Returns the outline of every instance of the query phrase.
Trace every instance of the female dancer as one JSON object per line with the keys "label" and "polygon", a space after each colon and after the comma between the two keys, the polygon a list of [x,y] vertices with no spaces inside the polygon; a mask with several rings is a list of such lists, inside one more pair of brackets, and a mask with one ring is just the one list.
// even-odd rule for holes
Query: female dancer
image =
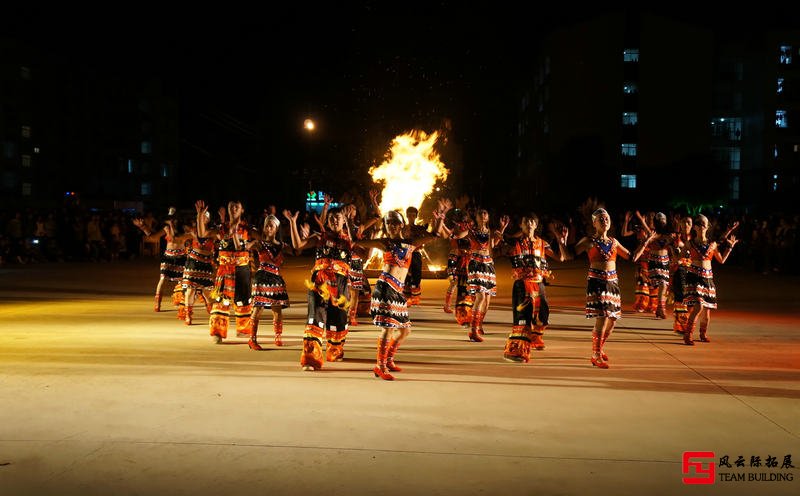
{"label": "female dancer", "polygon": [[548,243],[534,234],[538,224],[538,218],[535,213],[522,217],[520,225],[523,235],[513,240],[508,251],[514,280],[512,292],[512,305],[513,317],[512,332],[507,340],[504,352],[504,358],[510,361],[521,362],[529,362],[531,345],[538,350],[544,349],[543,333],[548,323],[549,311],[543,280],[545,256],[564,262],[567,258],[566,243],[568,233],[565,227],[557,237],[559,250],[557,257]]}
{"label": "female dancer", "polygon": [[496,295],[496,276],[494,264],[492,257],[492,248],[502,240],[503,233],[509,222],[508,215],[500,218],[500,229],[490,234],[488,212],[484,209],[479,209],[475,215],[476,228],[453,233],[451,237],[456,239],[467,238],[470,243],[470,258],[468,267],[467,286],[467,291],[474,299],[469,336],[470,341],[483,342],[482,334],[484,334],[482,325],[492,296]]}
{"label": "female dancer", "polygon": [[[650,295],[648,255],[645,251],[641,260],[639,260],[636,266],[636,276],[635,295],[633,309],[640,313],[647,312],[650,308]],[[637,210],[635,214],[639,222],[631,231],[629,228],[629,223],[633,215],[631,211],[627,211],[624,218],[621,236],[626,237],[635,234],[637,242],[641,243],[650,235],[651,231],[648,227],[645,220]]]}
{"label": "female dancer", "polygon": [[693,225],[691,216],[688,215],[675,222],[678,224],[678,231],[674,239],[673,252],[673,263],[674,269],[671,276],[671,287],[673,294],[673,312],[674,316],[673,331],[680,334],[684,333],[687,329],[688,319],[688,309],[684,301],[686,294],[686,280],[689,268],[691,265],[691,253],[689,249],[691,238]]}
{"label": "female dancer", "polygon": [[357,242],[366,248],[377,248],[383,250],[383,267],[372,294],[370,310],[374,325],[381,329],[377,349],[377,362],[373,372],[375,376],[385,380],[395,379],[389,372],[398,372],[403,370],[394,363],[394,357],[400,345],[406,338],[410,332],[411,323],[408,316],[408,306],[403,291],[404,282],[412,262],[412,253],[427,242],[434,240],[436,236],[429,235],[411,240],[402,238],[405,223],[401,214],[396,211],[389,211],[383,218],[387,237],[382,239],[364,240]]}
{"label": "female dancer", "polygon": [[191,234],[178,232],[177,220],[175,216],[175,208],[171,207],[163,228],[155,233],[150,232],[141,218],[133,219],[133,224],[139,228],[146,235],[145,242],[158,242],[162,236],[166,238],[166,248],[161,258],[159,282],[157,284],[155,294],[154,311],[159,312],[161,308],[162,292],[163,285],[166,280],[175,282],[182,280],[183,273],[186,260],[186,252],[184,244]]}
{"label": "female dancer", "polygon": [[[655,295],[656,303],[655,317],[659,319],[666,319],[665,306],[667,288],[669,284],[670,248],[675,242],[665,214],[658,212],[654,218],[654,229],[655,235],[649,234],[647,238],[647,243],[645,250],[649,253],[647,262],[648,270],[647,274],[651,295]],[[637,262],[638,258],[634,257],[633,261]]]}
{"label": "female dancer", "polygon": [[248,245],[248,249],[255,249],[258,254],[259,266],[254,278],[252,288],[253,301],[251,335],[248,343],[250,348],[257,351],[262,349],[257,340],[257,334],[260,316],[264,308],[271,309],[273,316],[274,341],[276,346],[283,346],[282,338],[283,322],[282,309],[290,306],[285,282],[280,271],[283,261],[283,253],[292,250],[287,244],[277,240],[276,235],[280,226],[280,222],[275,216],[270,214],[265,218],[260,239],[251,241]]}
{"label": "female dancer", "polygon": [[[604,344],[611,334],[616,322],[621,316],[621,300],[616,268],[616,259],[618,255],[626,259],[630,259],[631,253],[614,238],[607,235],[611,225],[611,217],[605,209],[599,208],[592,213],[591,218],[595,232],[593,237],[584,237],[577,244],[575,248],[576,255],[586,251],[590,264],[587,280],[586,318],[596,318],[592,334],[592,351],[591,364],[600,368],[609,368],[608,357],[603,350]],[[640,257],[647,244],[641,243],[636,254]]]}
{"label": "female dancer", "polygon": [[185,321],[186,325],[192,325],[193,307],[196,295],[199,292],[204,300],[207,311],[211,314],[211,291],[214,287],[214,279],[215,269],[213,257],[214,251],[214,239],[208,235],[207,226],[210,219],[210,214],[206,205],[201,199],[194,204],[197,213],[196,222],[196,231],[192,232],[192,244],[188,254],[186,264],[184,269],[182,286],[185,292],[185,304],[186,310]]}
{"label": "female dancer", "polygon": [[723,256],[717,243],[706,238],[710,221],[703,215],[698,215],[694,223],[695,237],[688,243],[691,256],[691,265],[688,270],[686,284],[687,288],[685,302],[690,311],[688,317],[687,328],[683,335],[685,345],[694,345],[693,336],[695,326],[699,321],[700,342],[710,342],[707,332],[710,321],[710,310],[717,308],[717,300],[712,268],[712,259],[724,264],[738,240],[730,234],[737,224],[725,233],[723,244],[725,251]]}
{"label": "female dancer", "polygon": [[306,372],[322,368],[322,344],[323,334],[327,339],[326,360],[330,362],[343,360],[344,352],[344,345],[348,331],[349,285],[349,266],[352,250],[352,244],[347,233],[345,216],[338,207],[328,211],[325,232],[313,234],[301,240],[297,225],[298,212],[293,213],[284,209],[284,215],[290,223],[293,249],[300,251],[309,246],[316,247],[316,260],[311,273],[311,279],[306,284],[308,288],[308,316],[304,334],[304,343],[300,359],[301,366]]}

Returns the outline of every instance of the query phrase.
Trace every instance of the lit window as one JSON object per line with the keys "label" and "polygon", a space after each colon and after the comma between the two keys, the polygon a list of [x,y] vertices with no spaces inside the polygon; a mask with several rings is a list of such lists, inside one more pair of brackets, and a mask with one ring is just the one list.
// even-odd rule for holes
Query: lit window
{"label": "lit window", "polygon": [[34,147],[33,151],[35,154],[39,154],[40,152],[40,148],[38,147]]}
{"label": "lit window", "polygon": [[636,174],[630,175],[632,174],[623,174],[619,177],[621,177],[621,187],[625,189],[635,189],[637,186],[636,182],[637,178]]}
{"label": "lit window", "polygon": [[787,114],[787,110],[776,110],[775,117],[775,126],[779,128],[788,128]]}
{"label": "lit window", "polygon": [[623,125],[636,125],[638,121],[638,112],[623,112],[622,117],[622,121]]}
{"label": "lit window", "polygon": [[792,47],[788,45],[783,45],[779,47],[779,60],[780,64],[788,65],[792,63]]}
{"label": "lit window", "polygon": [[164,164],[162,164],[161,173],[162,177],[168,177],[168,174],[169,170],[168,165]]}
{"label": "lit window", "polygon": [[777,191],[778,187],[778,175],[774,173],[773,177],[772,190],[773,192]]}
{"label": "lit window", "polygon": [[784,87],[784,78],[778,78],[777,81],[777,93],[779,94],[783,93]]}
{"label": "lit window", "polygon": [[778,147],[776,143],[773,147],[773,155],[776,160],[778,157]]}
{"label": "lit window", "polygon": [[740,141],[742,136],[742,118],[726,118],[722,117],[720,118],[716,118],[711,121],[712,131],[712,136],[724,138],[733,141]]}
{"label": "lit window", "polygon": [[740,179],[737,175],[731,178],[731,199],[738,200],[740,197]]}
{"label": "lit window", "polygon": [[739,170],[741,167],[741,149],[737,147],[731,147],[729,150],[729,165],[731,170]]}
{"label": "lit window", "polygon": [[152,189],[151,187],[151,183],[149,182],[145,182],[141,183],[141,195],[146,196],[152,195],[151,194]]}
{"label": "lit window", "polygon": [[30,196],[32,191],[32,187],[31,183],[24,182],[26,183],[22,183],[22,195],[25,196]]}
{"label": "lit window", "polygon": [[623,86],[623,92],[626,94],[634,94],[638,92],[638,84],[634,82],[625,82]]}
{"label": "lit window", "polygon": [[639,49],[630,48],[623,51],[623,62],[639,62]]}
{"label": "lit window", "polygon": [[31,127],[26,125],[22,125],[24,126],[21,126],[21,134],[23,138],[30,138],[31,136]]}
{"label": "lit window", "polygon": [[129,174],[132,174],[134,171],[134,161],[131,159],[130,158],[127,162],[127,170]]}
{"label": "lit window", "polygon": [[32,162],[31,157],[30,155],[22,155],[21,158],[21,162],[23,167],[30,167]]}
{"label": "lit window", "polygon": [[623,156],[636,156],[637,154],[637,145],[635,144],[627,143],[623,143],[621,146]]}
{"label": "lit window", "polygon": [[796,144],[793,147],[793,151],[796,152],[798,152],[800,149],[800,145]]}
{"label": "lit window", "polygon": [[152,152],[152,143],[149,141],[142,141],[141,144],[141,153],[144,154],[151,154]]}

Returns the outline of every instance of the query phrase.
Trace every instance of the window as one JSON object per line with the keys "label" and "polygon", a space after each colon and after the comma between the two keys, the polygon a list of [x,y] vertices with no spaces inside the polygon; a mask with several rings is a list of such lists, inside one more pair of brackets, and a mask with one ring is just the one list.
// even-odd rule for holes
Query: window
{"label": "window", "polygon": [[152,194],[152,190],[151,183],[149,182],[144,182],[142,183],[141,184],[141,195],[144,196],[148,196]]}
{"label": "window", "polygon": [[39,154],[40,153],[40,149],[39,147],[35,147],[34,146],[33,151],[35,154]]}
{"label": "window", "polygon": [[788,128],[787,114],[787,110],[776,110],[775,117],[775,126],[779,128]]}
{"label": "window", "polygon": [[168,177],[169,169],[168,165],[166,164],[162,164],[161,171],[161,176],[164,177]]}
{"label": "window", "polygon": [[623,112],[622,117],[622,124],[632,126],[637,124],[638,120],[638,112]]}
{"label": "window", "polygon": [[636,181],[638,177],[634,174],[621,174],[621,187],[624,189],[635,189],[637,186]]}
{"label": "window", "polygon": [[23,138],[30,138],[31,136],[31,127],[26,125],[22,125],[24,126],[21,126],[21,134]]}
{"label": "window", "polygon": [[731,192],[731,199],[736,200],[740,199],[740,179],[737,175],[731,178],[730,188]]}
{"label": "window", "polygon": [[773,147],[773,156],[776,160],[777,159],[779,154],[778,152],[778,148],[777,144],[774,144]]}
{"label": "window", "polygon": [[788,45],[781,45],[779,48],[779,64],[790,65],[792,62],[792,46]]}
{"label": "window", "polygon": [[779,94],[783,93],[784,89],[784,83],[785,79],[783,78],[777,78],[777,94]]}
{"label": "window", "polygon": [[152,143],[149,141],[142,141],[141,144],[141,153],[144,154],[151,154],[152,152]]}
{"label": "window", "polygon": [[627,143],[623,143],[621,146],[623,156],[628,156],[632,157],[637,155],[637,145],[635,144]]}
{"label": "window", "polygon": [[32,187],[31,183],[24,182],[23,184],[22,182],[22,195],[25,196],[30,196],[32,192]]}
{"label": "window", "polygon": [[793,147],[793,151],[796,152],[798,152],[800,149],[800,145],[796,144]]}
{"label": "window", "polygon": [[638,93],[638,84],[635,82],[625,82],[623,86],[623,92],[626,94],[633,94]]}
{"label": "window", "polygon": [[639,48],[630,48],[623,50],[623,62],[639,62]]}
{"label": "window", "polygon": [[131,174],[134,172],[134,162],[132,159],[128,159],[127,164],[127,171],[130,175]]}
{"label": "window", "polygon": [[12,159],[15,157],[16,151],[15,143],[10,141],[3,141],[3,156],[8,159]]}
{"label": "window", "polygon": [[713,149],[714,156],[717,162],[721,164],[725,164],[729,170],[740,170],[741,166],[741,148],[737,147],[722,147]]}
{"label": "window", "polygon": [[32,160],[30,155],[22,155],[21,158],[21,163],[23,167],[31,167]]}
{"label": "window", "polygon": [[777,174],[773,174],[772,191],[775,192],[777,191],[778,187],[778,176]]}
{"label": "window", "polygon": [[712,132],[712,136],[724,138],[731,141],[740,141],[742,134],[742,118],[728,118],[722,117],[720,118],[716,118],[711,120]]}

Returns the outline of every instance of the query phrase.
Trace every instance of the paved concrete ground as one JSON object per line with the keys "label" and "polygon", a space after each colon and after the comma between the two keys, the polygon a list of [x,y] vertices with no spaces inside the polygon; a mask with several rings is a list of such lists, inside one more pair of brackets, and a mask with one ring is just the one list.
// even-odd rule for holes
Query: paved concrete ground
{"label": "paved concrete ground", "polygon": [[[500,291],[487,318],[485,343],[472,343],[441,309],[445,280],[424,280],[423,307],[412,309],[414,332],[397,357],[404,370],[393,383],[372,377],[376,331],[364,318],[348,337],[345,360],[313,373],[301,372],[298,362],[305,306],[302,278],[307,276],[307,260],[292,260],[286,271],[293,306],[287,313],[286,346],[253,353],[241,339],[212,346],[206,325],[183,326],[171,310],[155,314],[151,309],[158,264],[151,259],[113,264],[73,264],[0,267],[0,495],[109,495],[451,494],[468,495],[521,494],[798,494],[799,481],[746,481],[800,475],[796,468],[781,468],[789,454],[793,466],[800,467],[800,278],[756,275],[731,267],[717,268],[721,307],[714,315],[711,343],[688,347],[669,330],[670,323],[627,312],[607,346],[613,368],[604,371],[590,366],[590,323],[582,315],[585,261],[561,265],[549,294],[553,309],[546,350],[536,353],[530,364],[513,364],[501,360],[510,314],[510,275],[505,262],[499,266]],[[683,485],[681,455],[687,451],[710,451],[716,473],[714,485]],[[633,269],[621,266],[626,309],[631,305]],[[721,472],[745,477],[745,482],[725,481]],[[728,455],[732,468],[718,467],[720,457]],[[776,458],[778,467],[764,467],[769,456]],[[267,339],[271,326],[263,321],[261,334]],[[746,459],[746,467],[734,466],[739,454]],[[749,466],[757,455],[762,467]]]}

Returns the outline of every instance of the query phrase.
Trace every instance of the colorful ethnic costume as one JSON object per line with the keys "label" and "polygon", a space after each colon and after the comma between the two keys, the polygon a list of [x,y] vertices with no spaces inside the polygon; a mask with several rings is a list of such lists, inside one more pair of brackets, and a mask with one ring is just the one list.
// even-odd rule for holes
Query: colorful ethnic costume
{"label": "colorful ethnic costume", "polygon": [[[649,275],[649,260],[650,254],[646,247],[645,250],[637,263],[635,276],[636,280],[635,287],[635,296],[633,309],[638,312],[654,312],[657,304],[657,288],[655,288],[655,299],[650,299],[654,292],[650,284]],[[637,229],[636,236],[638,242],[643,242],[647,236],[643,229]]]}
{"label": "colorful ethnic costume", "polygon": [[660,288],[664,287],[664,293],[669,285],[670,279],[670,270],[669,272],[670,259],[669,254],[659,254],[660,251],[665,251],[673,242],[673,238],[662,235],[650,241],[647,248],[648,254],[648,273],[650,297],[650,309],[654,300],[656,303],[656,317],[665,318],[664,303],[659,297]]}
{"label": "colorful ethnic costume", "polygon": [[[455,308],[454,317],[459,325],[469,325],[472,319],[472,311],[474,300],[474,296],[469,293],[467,284],[468,276],[468,267],[470,259],[470,241],[462,237],[462,239],[451,239],[452,248],[448,260],[448,275],[456,280],[455,289]],[[449,293],[446,297],[451,298],[453,293]]]}
{"label": "colorful ethnic costume", "polygon": [[[621,300],[617,274],[616,270],[607,271],[589,268],[587,279],[587,287],[585,312],[586,318],[606,317],[616,319],[621,318]],[[617,239],[611,238],[605,242],[598,238],[592,238],[592,245],[588,252],[589,263],[616,261],[617,251]]]}
{"label": "colorful ethnic costume", "polygon": [[245,247],[249,237],[249,230],[243,223],[237,226],[238,246],[229,232],[229,228],[224,224],[219,231],[223,237],[218,241],[217,270],[212,298],[214,299],[210,320],[210,334],[218,339],[223,339],[227,337],[228,325],[232,307],[236,321],[237,335],[251,335],[251,322],[250,318],[252,298],[251,289],[250,252]]}
{"label": "colorful ethnic costume", "polygon": [[687,286],[687,277],[689,269],[691,266],[691,254],[689,246],[690,241],[686,240],[682,249],[679,245],[679,239],[676,237],[675,249],[678,254],[674,270],[671,277],[671,286],[674,301],[673,308],[674,318],[673,331],[677,333],[683,333],[687,330],[688,320],[688,310],[685,301]]}
{"label": "colorful ethnic costume", "polygon": [[307,322],[304,333],[304,343],[300,361],[302,367],[308,370],[321,368],[323,363],[321,350],[323,337],[327,338],[326,361],[342,361],[344,354],[344,345],[348,331],[349,285],[350,262],[352,251],[352,244],[346,233],[324,232],[320,236],[316,250],[316,259],[308,285],[308,311]]}
{"label": "colorful ethnic costume", "polygon": [[[467,293],[474,298],[479,292],[491,296],[496,296],[496,274],[492,255],[482,255],[481,251],[491,251],[491,232],[480,232],[471,228],[467,237],[470,243],[469,262],[467,268]],[[473,308],[469,335],[471,340],[480,341],[479,334],[483,334],[482,324],[486,313]]]}
{"label": "colorful ethnic costume", "polygon": [[[214,286],[214,278],[215,270],[213,256],[214,248],[214,242],[213,238],[207,237],[202,238],[194,237],[192,241],[191,247],[188,252],[187,258],[183,273],[182,288],[184,292],[189,289],[198,290],[212,290]],[[190,323],[193,312],[193,306],[188,306],[185,310]],[[207,310],[211,313],[211,302],[205,302]]]}
{"label": "colorful ethnic costume", "polygon": [[[365,260],[368,256],[368,251],[358,246],[354,246],[351,254],[349,278],[350,278],[351,290],[358,293],[358,305],[354,306],[350,308],[350,326],[358,325],[356,316],[365,312],[368,312],[370,304],[369,299],[371,292],[370,283],[364,272],[364,266]],[[357,232],[357,227],[351,230],[351,241],[361,239]]]}
{"label": "colorful ethnic costume", "polygon": [[[705,261],[711,261],[718,250],[718,244],[712,241],[703,244],[693,240],[688,244],[692,263],[688,269],[686,279],[686,293],[684,301],[688,309],[697,305],[709,309],[717,309],[717,301],[716,290],[713,278],[713,271],[696,264],[696,260]],[[692,336],[694,329],[693,323],[687,323],[686,329],[684,333],[684,341],[688,344],[692,344]],[[701,341],[709,341],[706,335],[707,329],[701,321],[700,336]]]}
{"label": "colorful ethnic costume", "polygon": [[[385,329],[409,328],[411,324],[408,313],[408,305],[403,292],[404,284],[387,272],[381,272],[371,297],[370,312],[375,326]],[[413,263],[413,255],[415,247],[400,239],[385,239],[384,256],[384,264],[396,267],[409,268]],[[402,370],[395,365],[393,360],[399,346],[399,341],[383,337],[378,339],[376,375],[381,375],[383,370],[398,371]],[[382,374],[383,378],[392,379],[391,375]]]}
{"label": "colorful ethnic costume", "polygon": [[[419,249],[413,251],[411,262],[404,284],[404,295],[409,306],[419,305],[421,300],[421,285],[423,264],[421,251]],[[411,240],[428,235],[427,226],[417,225],[409,225],[410,236]]]}
{"label": "colorful ethnic costume", "polygon": [[[257,241],[253,247],[258,253],[259,266],[254,276],[252,288],[253,306],[267,308],[286,308],[290,306],[286,285],[280,270],[284,262],[283,251],[285,247],[285,243],[268,243],[264,241]],[[283,326],[282,322],[273,321],[273,330],[278,342],[282,334]],[[258,320],[253,320],[252,325],[252,334],[257,334]]]}
{"label": "colorful ethnic costume", "polygon": [[532,239],[526,237],[515,241],[509,253],[514,281],[512,292],[512,301],[513,321],[511,334],[507,340],[503,356],[510,361],[529,362],[532,343],[536,350],[544,349],[543,334],[548,321],[549,309],[545,293],[544,278],[546,253],[550,248],[548,243],[539,237]]}

